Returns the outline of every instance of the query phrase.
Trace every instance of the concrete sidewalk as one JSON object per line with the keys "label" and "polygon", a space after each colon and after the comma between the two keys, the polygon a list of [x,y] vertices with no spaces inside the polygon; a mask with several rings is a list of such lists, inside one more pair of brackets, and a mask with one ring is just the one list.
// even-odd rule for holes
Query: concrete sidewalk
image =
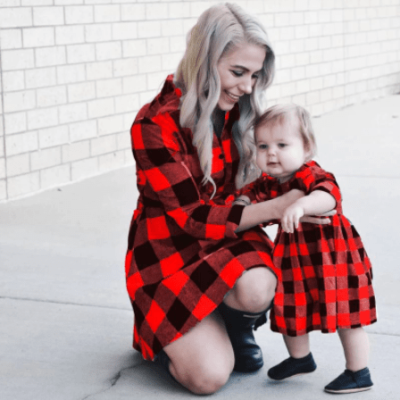
{"label": "concrete sidewalk", "polygon": [[[59,188],[28,198],[0,205],[0,399],[5,400],[42,400],[187,399],[196,397],[173,382],[157,366],[142,360],[140,355],[132,349],[132,313],[125,289],[124,272],[124,258],[128,228],[137,197],[134,168],[130,167],[72,185]],[[400,398],[397,382],[400,368],[400,312],[400,270],[397,259],[400,193],[400,95],[347,108],[314,120],[319,148],[319,161],[324,168],[335,173],[343,193],[345,215],[350,218],[360,233],[374,266],[374,282],[378,305],[378,323],[367,328],[371,343],[370,367],[375,385],[370,391],[352,395],[352,399],[374,399],[396,400]],[[255,333],[265,355],[265,367],[256,373],[246,375],[234,373],[226,386],[212,397],[216,399],[329,399],[333,396],[323,393],[323,387],[344,370],[344,359],[337,335],[312,334],[312,351],[319,367],[315,373],[279,383],[267,379],[266,371],[287,356],[281,336],[264,327]]]}

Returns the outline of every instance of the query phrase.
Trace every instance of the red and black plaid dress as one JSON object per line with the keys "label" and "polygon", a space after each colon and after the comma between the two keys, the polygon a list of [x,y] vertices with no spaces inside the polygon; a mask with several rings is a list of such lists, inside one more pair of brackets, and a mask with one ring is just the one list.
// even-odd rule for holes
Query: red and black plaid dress
{"label": "red and black plaid dress", "polygon": [[244,233],[235,233],[241,218],[243,206],[231,204],[235,188],[234,181],[239,163],[239,155],[231,135],[232,126],[239,117],[237,106],[227,114],[221,137],[213,136],[212,177],[217,185],[217,193],[211,201],[212,185],[201,185],[203,177],[196,149],[192,144],[193,135],[190,129],[182,128],[179,123],[180,90],[175,88],[172,75],[167,78],[162,90],[151,103],[144,106],[139,112],[131,130],[133,152],[136,163],[139,198],[130,229],[126,259],[126,272],[127,288],[132,304],[135,317],[133,347],[140,351],[145,359],[151,360],[164,346],[178,339],[205,317],[214,311],[244,271],[255,266],[267,266],[279,274],[271,259],[273,245],[261,228],[255,228]]}
{"label": "red and black plaid dress", "polygon": [[244,190],[244,194],[250,197],[252,201],[264,201],[287,192],[292,189],[299,189],[308,194],[314,190],[324,190],[336,199],[336,216],[330,217],[333,223],[325,225],[302,223],[294,233],[285,233],[280,226],[275,241],[273,256],[274,265],[281,269],[282,279],[278,282],[274,305],[271,315],[271,330],[290,336],[299,336],[314,330],[320,330],[325,333],[334,332],[338,329],[355,328],[371,324],[376,322],[375,298],[372,283],[372,273],[371,264],[358,233],[352,224],[342,213],[341,195],[337,182],[332,174],[323,170],[315,161],[307,162],[288,182],[280,184],[277,179],[264,175]]}

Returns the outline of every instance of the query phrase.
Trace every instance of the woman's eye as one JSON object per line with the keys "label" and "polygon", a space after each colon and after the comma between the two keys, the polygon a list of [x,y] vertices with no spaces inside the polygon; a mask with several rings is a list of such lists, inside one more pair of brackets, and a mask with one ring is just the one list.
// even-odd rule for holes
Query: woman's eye
{"label": "woman's eye", "polygon": [[244,74],[240,71],[237,71],[233,70],[231,71],[236,77],[240,77]]}
{"label": "woman's eye", "polygon": [[256,75],[252,75],[252,79],[258,79],[259,75],[258,75],[254,74]]}

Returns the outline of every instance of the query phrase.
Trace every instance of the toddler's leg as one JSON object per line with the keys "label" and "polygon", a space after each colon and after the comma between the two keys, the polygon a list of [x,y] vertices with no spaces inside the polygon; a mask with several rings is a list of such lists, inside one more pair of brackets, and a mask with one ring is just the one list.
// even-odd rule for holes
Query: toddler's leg
{"label": "toddler's leg", "polygon": [[346,370],[337,378],[325,387],[325,391],[332,393],[349,393],[362,391],[370,389],[373,385],[368,367],[369,343],[367,334],[361,327],[354,329],[344,329],[338,330],[339,336],[344,350],[346,361]]}
{"label": "toddler's leg", "polygon": [[272,368],[268,371],[268,375],[271,379],[278,380],[282,380],[294,376],[309,373],[315,371],[316,365],[314,360],[310,351],[309,339],[309,335],[307,334],[302,336],[292,337],[284,335],[284,340],[289,353],[290,357]]}
{"label": "toddler's leg", "polygon": [[346,360],[346,369],[353,371],[357,371],[367,367],[368,363],[369,349],[369,342],[367,334],[362,327],[354,329],[343,329],[337,330],[343,347]]}
{"label": "toddler's leg", "polygon": [[291,357],[296,358],[302,358],[306,356],[310,353],[309,335],[305,333],[305,335],[293,337],[285,335],[283,335],[284,341],[289,353]]}

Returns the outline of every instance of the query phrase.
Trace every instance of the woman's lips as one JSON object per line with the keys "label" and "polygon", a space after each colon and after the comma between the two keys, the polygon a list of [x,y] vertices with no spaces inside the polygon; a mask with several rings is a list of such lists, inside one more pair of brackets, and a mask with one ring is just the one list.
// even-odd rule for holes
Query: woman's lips
{"label": "woman's lips", "polygon": [[235,95],[227,91],[224,92],[226,93],[228,100],[230,100],[230,101],[235,103],[239,101],[240,96]]}

